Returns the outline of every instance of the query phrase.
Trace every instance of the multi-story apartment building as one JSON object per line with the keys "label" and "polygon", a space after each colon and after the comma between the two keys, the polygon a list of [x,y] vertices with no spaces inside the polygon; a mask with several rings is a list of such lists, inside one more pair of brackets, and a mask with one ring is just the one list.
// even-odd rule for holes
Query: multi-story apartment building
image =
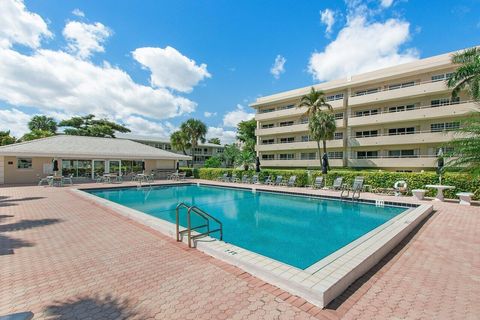
{"label": "multi-story apartment building", "polygon": [[[126,139],[134,141],[155,147],[161,149],[173,152],[180,154],[183,154],[183,151],[179,150],[172,149],[170,141],[156,137],[146,136],[127,134],[117,134],[117,138]],[[204,164],[206,159],[210,158],[212,156],[218,156],[222,154],[224,150],[224,146],[209,143],[200,144],[195,150],[194,148],[193,163],[195,167],[202,167]],[[180,166],[187,166],[186,160],[179,160]],[[188,156],[191,154],[191,150],[186,150]]]}
{"label": "multi-story apartment building", "polygon": [[[324,91],[327,99],[335,114],[337,128],[335,139],[327,142],[327,148],[331,167],[375,168],[402,171],[415,171],[434,168],[436,164],[436,155],[439,149],[452,139],[454,129],[459,127],[461,118],[479,107],[463,93],[458,99],[451,99],[451,90],[447,88],[445,81],[456,67],[450,63],[450,53],[392,67],[315,85],[315,89]],[[302,96],[309,92],[310,86],[298,89],[259,98],[250,106],[256,109],[257,131],[257,152],[263,167],[295,167],[310,168],[319,167],[319,157],[316,141],[310,141],[308,127],[308,119],[304,116],[306,108],[296,108]]]}

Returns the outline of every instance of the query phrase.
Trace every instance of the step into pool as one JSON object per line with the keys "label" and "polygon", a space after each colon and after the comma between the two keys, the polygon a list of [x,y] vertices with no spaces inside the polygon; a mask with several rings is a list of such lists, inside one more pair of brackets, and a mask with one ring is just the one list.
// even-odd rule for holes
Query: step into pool
{"label": "step into pool", "polygon": [[[192,184],[170,185],[139,189],[135,188],[120,188],[84,190],[93,195],[170,222],[175,224],[175,207],[181,202],[199,207],[223,223],[223,241],[303,270],[349,244],[407,210],[407,207],[388,205],[380,206],[370,203],[345,201],[311,196],[286,194],[265,191]],[[185,210],[181,215],[180,224],[186,226]],[[202,223],[193,218],[192,225]],[[211,237],[219,237],[216,233]]]}

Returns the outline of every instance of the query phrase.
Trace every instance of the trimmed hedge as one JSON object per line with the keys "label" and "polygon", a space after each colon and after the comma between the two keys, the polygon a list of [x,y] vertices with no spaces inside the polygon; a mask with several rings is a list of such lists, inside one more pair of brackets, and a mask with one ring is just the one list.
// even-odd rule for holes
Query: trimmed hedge
{"label": "trimmed hedge", "polygon": [[[335,178],[338,176],[344,177],[344,183],[351,185],[356,176],[363,176],[365,179],[365,184],[369,185],[373,188],[393,188],[395,181],[404,180],[407,182],[409,190],[418,189],[428,189],[427,196],[435,196],[436,190],[424,188],[428,184],[438,184],[439,180],[438,175],[433,172],[411,172],[365,171],[343,170],[331,170],[327,175],[327,185],[332,185]],[[456,186],[455,190],[445,190],[444,193],[447,198],[456,198],[456,193],[462,191],[469,191],[475,194],[474,199],[480,199],[480,179],[476,179],[467,174],[451,172],[443,174],[442,184]],[[310,185],[317,176],[322,176],[321,171],[315,170],[308,171],[299,169],[295,170],[275,169],[264,169],[258,174],[261,182],[268,176],[282,175],[285,180],[293,175],[297,175],[296,185],[302,187]],[[184,168],[180,170],[187,172],[187,177],[191,177],[209,180],[215,180],[226,172],[230,176],[235,173],[239,179],[245,174],[251,177],[256,174],[254,170],[247,171],[229,168],[202,168],[198,169]]]}

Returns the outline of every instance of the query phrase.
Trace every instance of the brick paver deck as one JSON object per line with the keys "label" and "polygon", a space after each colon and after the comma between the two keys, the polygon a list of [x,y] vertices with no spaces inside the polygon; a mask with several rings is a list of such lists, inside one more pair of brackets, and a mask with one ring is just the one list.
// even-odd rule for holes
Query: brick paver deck
{"label": "brick paver deck", "polygon": [[[378,265],[357,281],[343,294],[323,310],[266,283],[234,267],[199,252],[75,195],[67,188],[27,187],[0,187],[0,315],[24,311],[33,311],[36,319],[110,319],[123,318],[146,319],[372,319],[478,319],[480,312],[480,206],[467,207],[449,203],[434,203],[436,212]],[[377,197],[367,194],[363,197]]]}

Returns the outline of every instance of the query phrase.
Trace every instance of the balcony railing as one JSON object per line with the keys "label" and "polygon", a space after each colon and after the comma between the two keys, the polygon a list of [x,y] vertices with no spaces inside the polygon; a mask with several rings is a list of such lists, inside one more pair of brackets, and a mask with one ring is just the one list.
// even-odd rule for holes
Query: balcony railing
{"label": "balcony railing", "polygon": [[424,155],[420,154],[417,154],[413,155],[397,155],[393,156],[386,155],[370,156],[362,157],[352,156],[348,159],[355,159],[353,160],[360,159],[358,160],[371,159],[390,159],[407,158],[405,159],[412,158],[435,158],[438,156],[436,155],[429,155],[431,154]]}
{"label": "balcony railing", "polygon": [[385,86],[363,91],[358,91],[358,93],[353,93],[352,92],[351,97],[356,97],[373,94],[386,91],[390,91],[417,86],[430,83],[439,82],[439,80],[430,80],[426,81],[416,82],[414,81],[410,81],[398,84],[399,86],[395,86],[397,85],[397,83],[389,85],[385,85]]}
{"label": "balcony railing", "polygon": [[366,115],[360,114],[357,115],[353,113],[349,116],[352,118],[366,117],[378,115],[383,114],[395,113],[406,112],[423,109],[436,108],[440,108],[445,106],[456,105],[474,102],[473,100],[468,100],[466,101],[461,101],[445,103],[432,105],[419,106],[415,106],[415,108],[401,111],[400,111],[378,110],[378,113]]}
{"label": "balcony railing", "polygon": [[368,138],[372,138],[386,136],[397,136],[412,135],[430,133],[445,133],[455,131],[459,128],[451,128],[453,129],[443,130],[426,130],[420,131],[422,130],[417,130],[413,132],[398,133],[398,132],[393,134],[386,132],[388,133],[380,133],[376,135],[362,136],[356,137],[358,136],[352,135],[351,134],[350,138],[355,139]]}

